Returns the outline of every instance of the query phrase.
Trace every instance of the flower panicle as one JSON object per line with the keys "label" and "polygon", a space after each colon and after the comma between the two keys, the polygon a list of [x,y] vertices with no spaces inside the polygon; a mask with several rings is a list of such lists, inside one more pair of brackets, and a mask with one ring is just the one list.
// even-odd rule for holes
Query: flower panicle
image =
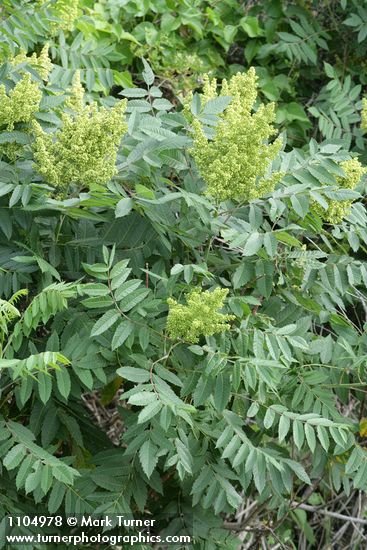
{"label": "flower panicle", "polygon": [[[339,223],[349,215],[353,201],[351,200],[346,200],[338,201],[330,198],[326,198],[329,207],[325,209],[320,205],[315,203],[314,208],[317,214],[324,220],[334,225]],[[337,176],[336,180],[338,187],[346,189],[354,189],[359,183],[363,175],[367,173],[367,168],[364,167],[356,157],[339,163],[339,165],[345,173],[345,177]]]}
{"label": "flower panicle", "polygon": [[[200,172],[207,185],[207,194],[220,201],[229,199],[244,202],[257,198],[272,191],[276,183],[282,176],[267,177],[272,162],[280,151],[283,141],[278,137],[271,144],[268,139],[278,134],[273,125],[275,118],[275,107],[273,103],[266,105],[260,105],[257,111],[253,112],[254,105],[257,98],[257,78],[254,68],[250,68],[246,73],[239,73],[233,76],[229,81],[223,80],[220,96],[231,96],[231,101],[227,108],[219,116],[219,121],[215,129],[214,139],[209,140],[205,135],[202,123],[198,119],[194,119],[192,123],[194,144],[191,151]],[[206,76],[204,80],[202,99],[201,104],[205,105],[210,100],[218,97],[216,79],[211,80]]]}
{"label": "flower panicle", "polygon": [[37,170],[48,183],[58,189],[66,192],[70,184],[85,185],[91,189],[96,186],[106,184],[116,173],[116,161],[118,148],[122,137],[127,130],[127,126],[124,115],[127,105],[126,99],[120,101],[111,108],[98,107],[95,102],[89,105],[84,105],[84,91],[78,75],[74,81],[67,105],[73,112],[62,114],[62,127],[53,134],[44,131],[37,121],[33,123],[34,137],[33,151]]}
{"label": "flower panicle", "polygon": [[4,85],[0,85],[0,126],[6,126],[8,131],[13,130],[15,124],[21,122],[27,123],[31,121],[35,113],[38,111],[42,96],[42,92],[39,88],[38,83],[32,80],[30,73],[25,73],[22,77],[8,93]]}
{"label": "flower panicle", "polygon": [[187,305],[180,304],[172,298],[168,298],[169,312],[167,322],[167,330],[170,337],[185,340],[192,343],[198,342],[200,335],[208,336],[229,330],[230,325],[227,323],[235,318],[233,315],[223,314],[217,311],[223,307],[225,299],[228,293],[228,289],[218,288],[211,292],[198,289],[194,289],[187,294],[186,299]]}

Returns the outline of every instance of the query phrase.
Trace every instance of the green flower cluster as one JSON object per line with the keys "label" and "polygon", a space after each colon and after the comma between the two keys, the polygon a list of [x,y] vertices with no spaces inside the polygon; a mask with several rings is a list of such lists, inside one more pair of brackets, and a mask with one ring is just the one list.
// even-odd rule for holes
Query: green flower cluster
{"label": "green flower cluster", "polygon": [[[261,105],[254,114],[252,110],[257,97],[257,78],[254,68],[250,68],[246,74],[239,73],[233,76],[229,82],[223,81],[220,96],[231,96],[232,100],[230,104],[219,117],[219,122],[216,128],[214,139],[210,142],[205,135],[201,123],[196,118],[192,123],[194,131],[194,145],[191,151],[203,178],[207,184],[207,193],[219,200],[233,199],[243,201],[255,199],[271,191],[282,176],[279,172],[270,178],[264,177],[272,161],[278,153],[281,147],[281,141],[278,137],[272,144],[268,144],[268,139],[277,133],[272,124],[275,118],[274,104]],[[218,97],[216,80],[205,78],[202,105]]]}
{"label": "green flower cluster", "polygon": [[51,22],[51,30],[52,34],[56,33],[60,30],[65,31],[69,31],[73,30],[74,26],[74,21],[78,16],[79,0],[57,0],[52,6],[52,14],[60,20],[60,22]]}
{"label": "green flower cluster", "polygon": [[85,105],[84,95],[85,93],[84,87],[83,87],[81,82],[80,71],[76,71],[73,80],[72,86],[69,92],[69,96],[65,103],[68,108],[76,112],[82,112]]}
{"label": "green flower cluster", "polygon": [[[57,22],[51,21],[51,33],[56,34],[59,30],[68,31],[73,30],[74,26],[74,22],[78,15],[79,0],[56,0],[48,6],[53,16],[57,17],[61,21]],[[35,0],[40,7],[49,2],[49,0]]]}
{"label": "green flower cluster", "polygon": [[361,126],[362,130],[367,131],[367,98],[363,98],[362,101],[361,121]]}
{"label": "green flower cluster", "polygon": [[61,25],[58,26],[57,30],[71,31],[74,27],[74,22],[78,15],[79,0],[58,0],[55,5],[56,14],[62,21]]}
{"label": "green flower cluster", "polygon": [[52,69],[52,63],[50,58],[48,54],[49,50],[49,45],[45,44],[40,53],[38,57],[36,53],[34,53],[30,56],[27,56],[25,51],[23,50],[9,61],[14,66],[26,62],[36,70],[44,81],[47,81],[48,76]]}
{"label": "green flower cluster", "polygon": [[113,108],[99,108],[95,102],[90,105],[84,105],[84,92],[78,77],[74,83],[71,96],[68,101],[68,107],[74,110],[72,114],[62,113],[62,127],[53,134],[45,132],[37,122],[33,124],[35,139],[33,146],[34,157],[38,171],[48,183],[57,188],[66,191],[71,184],[87,185],[90,189],[97,185],[107,183],[117,171],[115,166],[118,149],[122,136],[127,131],[127,126],[124,116],[128,100],[119,101]]}
{"label": "green flower cluster", "polygon": [[0,126],[6,126],[9,131],[13,130],[15,123],[22,122],[29,122],[38,110],[42,95],[37,83],[31,80],[31,76],[28,72],[16,84],[12,90],[7,94],[6,89],[4,85],[0,85]]}
{"label": "green flower cluster", "polygon": [[181,338],[189,342],[194,343],[198,342],[200,335],[210,336],[216,333],[228,330],[230,326],[227,322],[235,318],[233,315],[220,314],[217,310],[223,307],[224,300],[228,293],[228,289],[221,289],[217,288],[213,292],[207,291],[204,292],[200,289],[194,289],[186,297],[187,305],[180,304],[175,300],[170,297],[167,301],[170,307],[167,322],[167,328],[169,335],[173,338]]}
{"label": "green flower cluster", "polygon": [[[314,205],[316,211],[321,218],[332,224],[339,224],[350,212],[351,206],[353,201],[349,200],[337,201],[332,199],[326,198],[328,205],[327,211],[321,205],[317,204]],[[363,174],[367,172],[366,168],[362,166],[358,159],[355,158],[347,160],[340,163],[340,167],[344,170],[345,177],[338,176],[336,179],[338,186],[345,189],[354,189],[358,184]]]}
{"label": "green flower cluster", "polygon": [[[201,57],[194,51],[188,50],[185,48],[181,37],[177,35],[173,36],[159,33],[159,40],[154,40],[152,36],[153,44],[149,39],[147,44],[131,45],[131,49],[136,57],[142,57],[147,58],[158,74],[165,79],[169,80],[170,85],[181,94],[186,94],[191,89],[197,87],[197,79],[207,68]],[[146,38],[150,32],[147,28],[145,34]]]}

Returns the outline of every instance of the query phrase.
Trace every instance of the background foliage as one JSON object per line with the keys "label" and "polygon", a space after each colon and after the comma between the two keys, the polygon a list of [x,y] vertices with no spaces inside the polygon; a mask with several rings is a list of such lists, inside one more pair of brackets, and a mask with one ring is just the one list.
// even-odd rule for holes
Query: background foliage
{"label": "background foliage", "polygon": [[[0,10],[0,107],[0,398],[1,514],[83,512],[153,514],[163,532],[179,533],[195,516],[195,549],[240,548],[357,548],[364,543],[364,506],[367,472],[365,401],[367,296],[365,177],[351,187],[342,166],[356,156],[366,163],[365,139],[361,123],[363,88],[366,83],[367,3],[355,0],[310,2],[166,0],[69,0],[49,1],[3,0]],[[253,200],[220,202],[205,194],[206,186],[193,160],[192,120],[196,119],[211,138],[230,101],[199,100],[206,73],[221,80],[252,67],[257,71],[259,91],[256,106],[275,101],[275,124],[283,145],[270,170],[282,174],[273,191]],[[191,341],[173,318],[167,328],[168,308],[180,302],[184,312],[194,288],[210,291],[220,287],[229,330],[211,332],[202,318],[197,341]],[[60,163],[65,177],[69,141],[76,144],[78,176],[60,186],[43,167],[48,133],[67,127]],[[93,125],[78,103],[79,76],[89,102],[95,101]],[[100,156],[116,147],[117,158],[109,157],[107,182],[100,181]],[[325,214],[332,203],[343,208],[343,216],[334,223]],[[117,115],[122,142],[112,131]],[[214,324],[221,325],[220,313],[210,310]],[[121,99],[127,98],[125,126]],[[84,143],[93,144],[86,153]]]}

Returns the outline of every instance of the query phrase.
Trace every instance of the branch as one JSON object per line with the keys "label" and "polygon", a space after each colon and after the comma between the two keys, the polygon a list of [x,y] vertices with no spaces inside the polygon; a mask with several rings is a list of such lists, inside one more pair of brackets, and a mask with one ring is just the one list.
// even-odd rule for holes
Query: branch
{"label": "branch", "polygon": [[348,516],[320,508],[316,506],[312,506],[305,504],[296,505],[298,503],[293,503],[295,504],[294,508],[299,508],[309,512],[320,513],[327,516],[334,517],[334,518],[353,523],[359,523],[367,526],[367,520],[362,519],[357,517]]}

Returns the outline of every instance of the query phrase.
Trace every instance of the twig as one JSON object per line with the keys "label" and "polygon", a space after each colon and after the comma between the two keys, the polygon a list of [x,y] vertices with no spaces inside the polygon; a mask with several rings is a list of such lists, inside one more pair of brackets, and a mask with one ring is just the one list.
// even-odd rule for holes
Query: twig
{"label": "twig", "polygon": [[243,516],[247,516],[247,514],[253,510],[253,508],[257,506],[257,502],[255,501],[253,501],[249,506],[240,512],[236,515],[237,522],[239,522],[242,518]]}
{"label": "twig", "polygon": [[234,531],[242,531],[244,527],[248,524],[251,518],[256,515],[264,508],[266,504],[262,503],[261,505],[256,506],[254,510],[241,522],[237,523],[238,522],[224,522],[223,527],[226,529]]}
{"label": "twig", "polygon": [[327,510],[313,506],[305,504],[300,505],[295,507],[307,511],[316,513],[320,513],[324,515],[336,518],[341,520],[346,521],[353,523],[355,522],[360,524],[367,525],[367,520],[357,517],[348,516]]}

